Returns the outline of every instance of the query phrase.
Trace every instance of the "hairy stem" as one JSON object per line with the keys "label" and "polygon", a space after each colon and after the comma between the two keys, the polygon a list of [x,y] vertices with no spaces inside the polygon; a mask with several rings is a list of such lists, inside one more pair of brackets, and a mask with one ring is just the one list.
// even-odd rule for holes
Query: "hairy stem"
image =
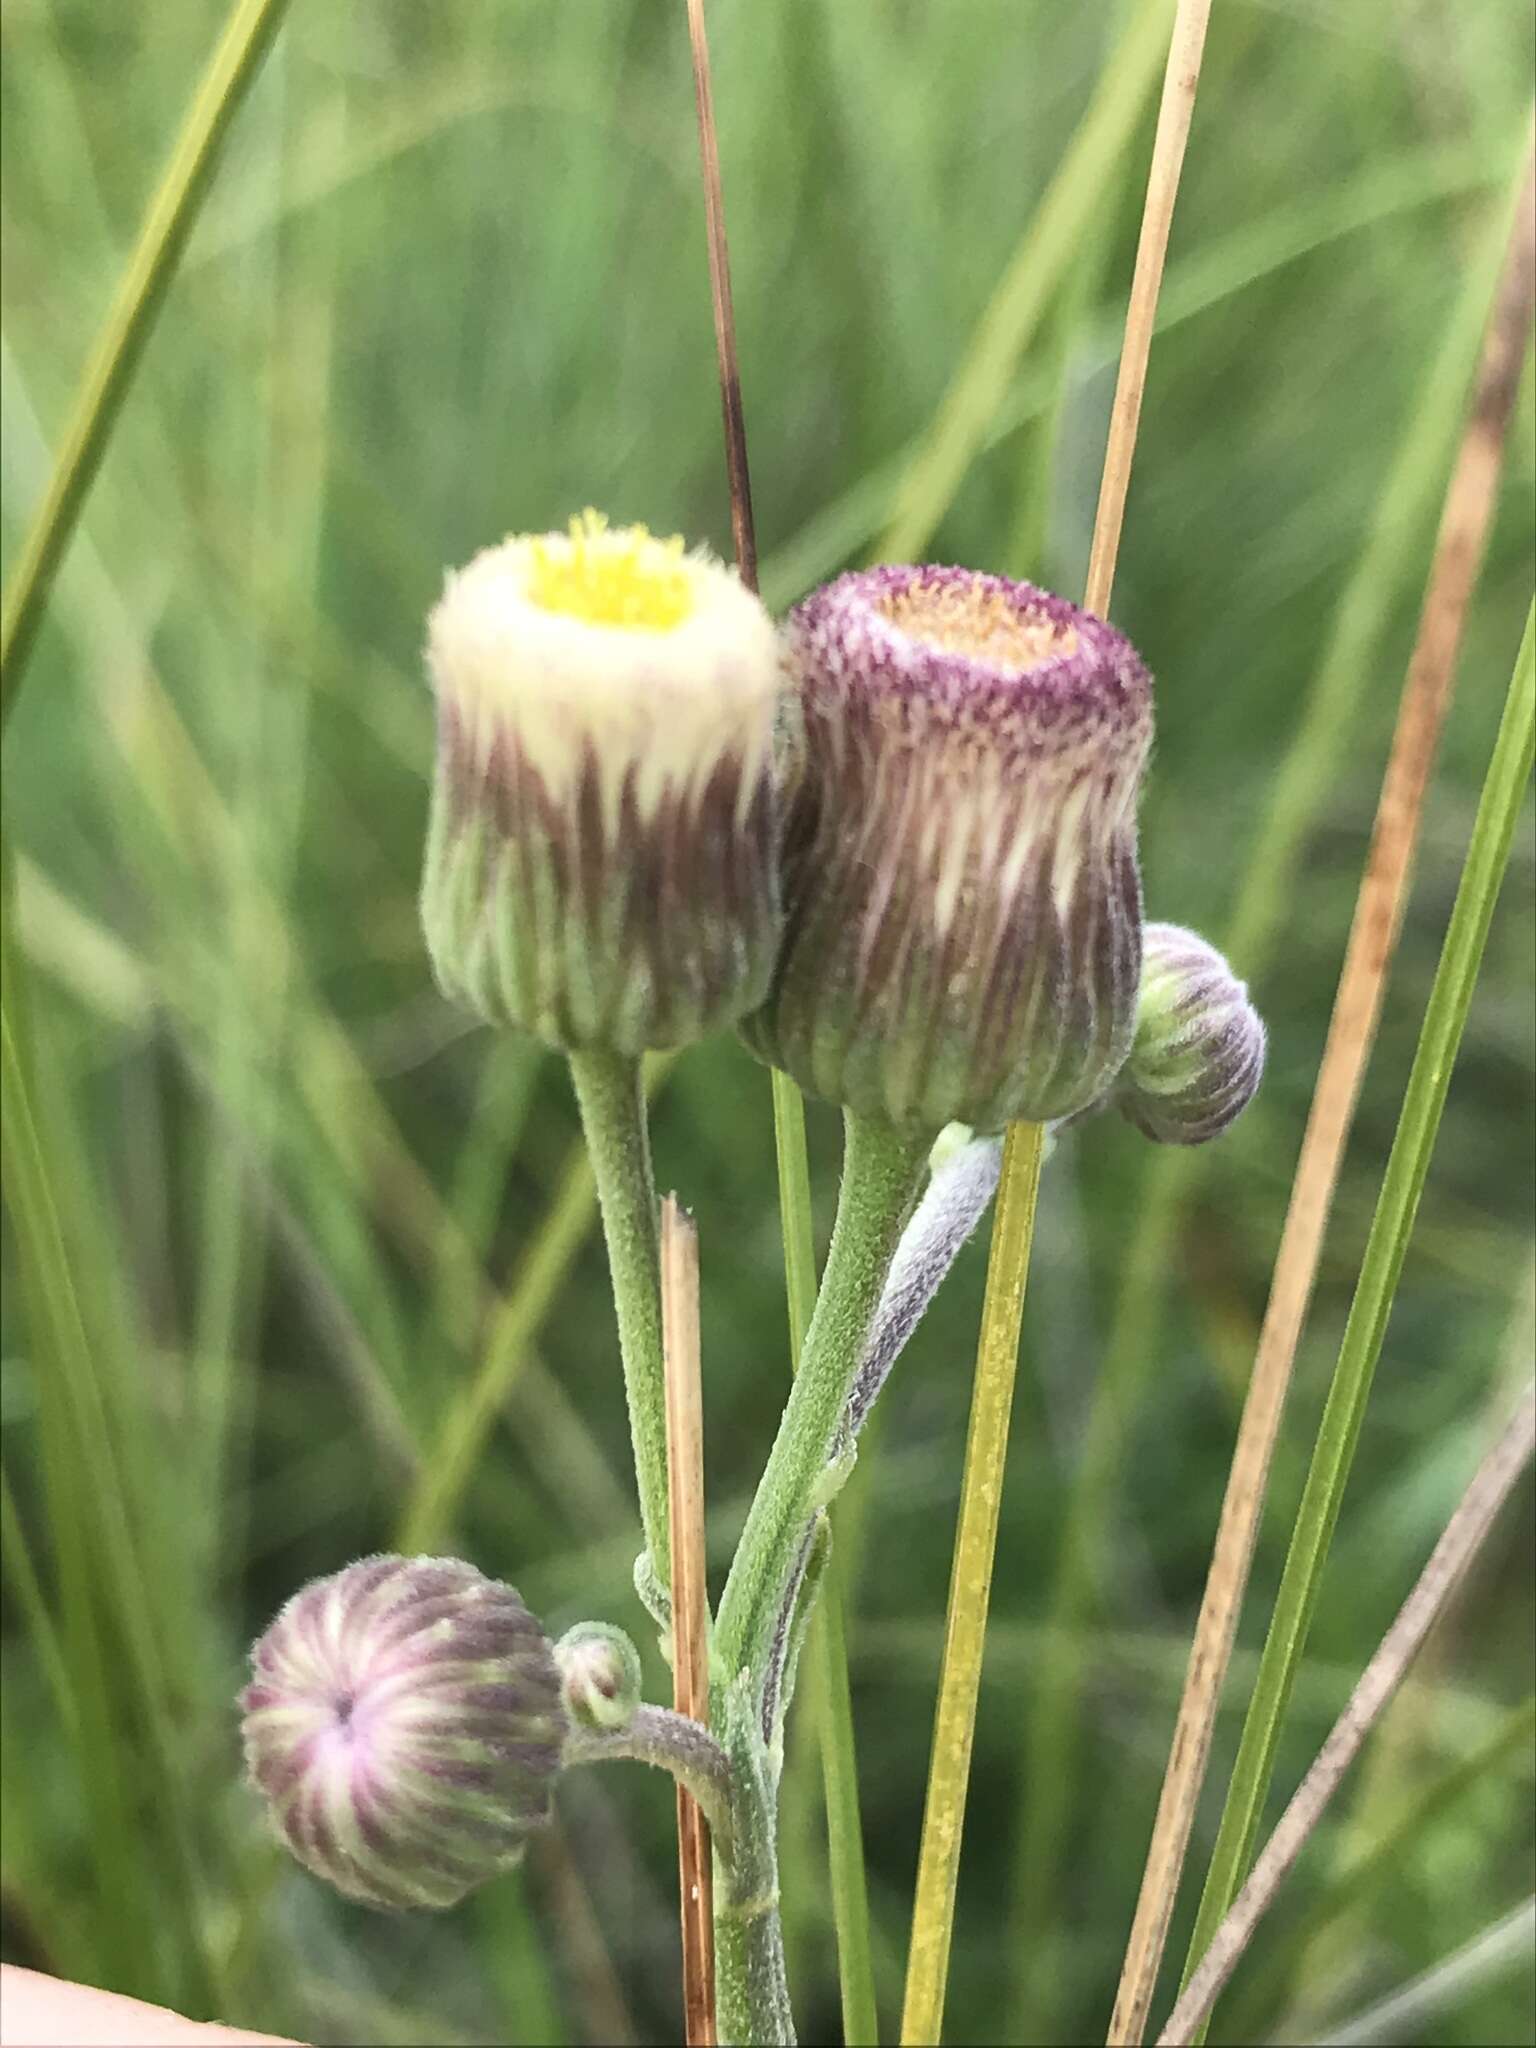
{"label": "hairy stem", "polygon": [[567,1766],[615,1761],[635,1761],[668,1771],[698,1804],[708,1821],[717,1854],[728,1864],[731,1860],[733,1840],[732,1777],[729,1759],[720,1742],[700,1723],[673,1710],[652,1705],[641,1705],[623,1728],[607,1732],[574,1728],[565,1743],[564,1761]]}
{"label": "hairy stem", "polygon": [[640,1061],[626,1056],[591,1049],[572,1053],[569,1062],[597,1187],[616,1309],[641,1516],[650,1569],[646,1583],[669,1583],[668,1486],[657,1210]]}
{"label": "hairy stem", "polygon": [[723,1670],[732,1677],[748,1669],[759,1684],[766,1674],[773,1635],[784,1596],[835,1445],[894,1250],[913,1203],[930,1140],[902,1134],[883,1122],[847,1114],[846,1151],[838,1214],[821,1289],[800,1364],[765,1471],[753,1501],[722,1600],[716,1643]]}
{"label": "hairy stem", "polygon": [[964,1142],[933,1166],[928,1185],[900,1240],[882,1295],[848,1405],[849,1434],[858,1436],[896,1361],[958,1256],[977,1228],[995,1191],[1000,1172],[1002,1140],[986,1136]]}
{"label": "hairy stem", "polygon": [[737,2048],[792,2048],[794,2037],[776,1892],[762,1897],[735,1901],[727,1894],[717,1902],[715,1921],[717,2022],[721,2042]]}
{"label": "hairy stem", "polygon": [[795,2038],[780,1923],[776,1830],[776,1772],[758,1727],[759,1706],[753,1684],[744,1675],[726,1689],[719,1705],[719,1730],[730,1762],[732,1802],[732,1856],[716,1858],[715,1919],[717,2024],[720,2041],[732,2048],[792,2048]]}

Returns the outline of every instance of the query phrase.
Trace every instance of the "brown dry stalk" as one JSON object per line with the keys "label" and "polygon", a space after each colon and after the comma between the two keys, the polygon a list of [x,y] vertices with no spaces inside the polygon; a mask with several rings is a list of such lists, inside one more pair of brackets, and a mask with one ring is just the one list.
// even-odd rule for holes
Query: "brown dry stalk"
{"label": "brown dry stalk", "polygon": [[[698,1230],[672,1194],[662,1204],[660,1250],[669,1496],[674,1694],[675,1711],[708,1726],[708,1636],[699,1323]],[[688,2048],[713,2048],[716,2038],[711,1846],[705,1817],[691,1796],[679,1787],[677,1801],[685,2038]]]}
{"label": "brown dry stalk", "polygon": [[1214,1722],[1244,1595],[1273,1452],[1337,1180],[1396,945],[1427,784],[1454,681],[1461,638],[1494,509],[1507,435],[1532,318],[1536,173],[1528,154],[1525,179],[1472,393],[1467,423],[1447,494],[1322,1060],[1296,1170],[1189,1661],[1159,1805],[1108,2038],[1112,2048],[1139,2042],[1143,2036],[1209,1753]]}
{"label": "brown dry stalk", "polygon": [[696,99],[709,257],[709,267],[720,384],[734,547],[741,580],[752,591],[758,588],[756,548],[736,340],[718,146],[713,107],[710,66],[702,0],[686,0]]}
{"label": "brown dry stalk", "polygon": [[1199,78],[1211,0],[1180,0],[1173,26],[1153,150],[1092,539],[1084,602],[1086,610],[1105,616],[1111,594],[1143,398],[1158,296]]}
{"label": "brown dry stalk", "polygon": [[1272,1834],[1159,2037],[1159,2048],[1177,2048],[1193,2040],[1367,1737],[1396,1692],[1411,1663],[1491,1529],[1536,1447],[1536,1387],[1533,1383],[1502,1435],[1484,1458],[1417,1581]]}

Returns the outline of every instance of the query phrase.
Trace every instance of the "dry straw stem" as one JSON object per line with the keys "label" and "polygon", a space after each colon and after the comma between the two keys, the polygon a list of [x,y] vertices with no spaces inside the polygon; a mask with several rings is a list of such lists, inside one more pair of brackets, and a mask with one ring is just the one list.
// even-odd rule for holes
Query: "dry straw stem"
{"label": "dry straw stem", "polygon": [[[699,1319],[699,1265],[697,1228],[672,1194],[661,1205],[660,1255],[665,1379],[674,1686],[674,1709],[701,1723],[708,1724],[708,1637]],[[711,1850],[707,1824],[697,1802],[679,1787],[677,1801],[685,2038],[689,2048],[712,2048],[716,2040]]]}
{"label": "dry straw stem", "polygon": [[54,577],[74,529],[143,348],[147,340],[212,177],[220,147],[286,11],[287,0],[237,0],[141,228],[139,239],[85,372],[49,484],[24,543],[0,615],[0,722],[14,701]]}
{"label": "dry straw stem", "polygon": [[1529,159],[1456,465],[1448,486],[1415,646],[1409,663],[1368,854],[1242,1415],[1142,1883],[1107,2041],[1115,2048],[1142,2040],[1208,1761],[1214,1724],[1244,1595],[1278,1431],[1337,1181],[1393,958],[1418,835],[1424,795],[1453,685],[1461,638],[1496,500],[1507,435],[1532,316],[1536,188]]}
{"label": "dry straw stem", "polygon": [[[1041,1161],[1041,1133],[1014,1125],[1005,1143],[981,1326],[917,1881],[901,2036],[903,2044],[938,2043],[942,2027],[965,1804],[1025,1287]],[[1211,0],[1180,0],[1173,22],[1095,523],[1085,598],[1087,609],[1103,613],[1112,587],[1172,215],[1192,118]]]}
{"label": "dry straw stem", "polygon": [[1171,38],[1122,347],[1085,586],[1084,608],[1101,615],[1107,614],[1118,553],[1159,294],[1175,204],[1193,112],[1212,0],[1180,0]]}
{"label": "dry straw stem", "polygon": [[1536,1439],[1536,1385],[1531,1386],[1504,1432],[1483,1460],[1417,1582],[1295,1794],[1174,2009],[1158,2042],[1170,2048],[1192,2041],[1347,1772],[1483,1542],[1530,1459]]}

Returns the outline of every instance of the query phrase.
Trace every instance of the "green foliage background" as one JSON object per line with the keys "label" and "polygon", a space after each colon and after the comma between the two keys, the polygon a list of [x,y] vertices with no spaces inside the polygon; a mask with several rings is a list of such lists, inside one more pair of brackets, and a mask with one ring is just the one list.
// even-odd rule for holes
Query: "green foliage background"
{"label": "green foliage background", "polygon": [[[432,751],[421,624],[446,565],[514,528],[547,528],[588,504],[729,547],[682,0],[381,0],[320,8],[300,1],[237,126],[58,586],[7,738],[8,996],[36,1086],[11,1096],[4,1280],[6,1740],[0,1861],[5,1952],[14,1959],[310,2039],[372,2042],[667,2040],[677,2028],[670,1790],[649,1773],[582,1774],[525,1870],[442,1921],[385,1922],[327,1895],[277,1856],[239,1782],[233,1702],[246,1641],[304,1577],[390,1546],[413,1490],[440,1468],[445,1419],[489,1356],[499,1374],[492,1428],[443,1536],[512,1580],[555,1632],[587,1613],[641,1625],[627,1581],[637,1542],[611,1309],[560,1066],[535,1048],[463,1028],[430,986],[413,904]],[[1159,676],[1159,744],[1143,815],[1150,912],[1220,935],[1256,902],[1270,925],[1246,960],[1272,1034],[1264,1091],[1236,1131],[1174,1184],[1118,1122],[1090,1124],[1047,1168],[979,1736],[950,2001],[955,2040],[1097,2038],[1108,2007],[1514,165],[1531,75],[1526,8],[1225,0],[1216,11],[1165,288],[1114,609]],[[870,549],[1133,6],[714,0],[710,18],[765,592],[778,605]],[[1531,830],[1521,833],[1454,1086],[1282,1758],[1288,1791],[1405,1593],[1500,1404],[1530,1364],[1533,1318]],[[1314,2038],[1472,1937],[1532,1891],[1528,1491],[1265,1929],[1218,2022],[1219,2038]],[[19,0],[6,9],[3,371],[6,558],[221,17],[215,0]],[[887,2027],[895,2024],[983,1258],[972,1247],[905,1360],[855,1483],[849,1619],[877,1967]],[[1528,362],[1500,515],[1430,802],[1418,874],[1302,1356],[1198,1832],[1206,1848],[1530,589],[1533,387]],[[955,493],[933,506],[935,556],[1080,588],[1156,83],[1121,153],[1071,174],[1084,225]],[[764,1455],[787,1375],[767,1076],[730,1042],[693,1051],[658,1079],[658,1167],[701,1224],[712,1555],[722,1569]],[[786,1793],[785,1905],[806,2038],[838,2024],[813,1732],[807,1704]],[[1177,1197],[1143,1356],[1139,1323],[1085,1464],[1097,1371],[1144,1203]],[[1254,874],[1292,740],[1345,598],[1365,627],[1313,730],[1294,857]],[[1466,1988],[1433,2022],[1454,2045],[1531,2038],[1526,1963]],[[1088,1482],[1087,1599],[1063,1609],[1057,1570],[1073,1490]],[[1044,1753],[1029,1712],[1065,1668],[1064,1719]],[[811,1140],[824,1224],[837,1131],[816,1109]]]}

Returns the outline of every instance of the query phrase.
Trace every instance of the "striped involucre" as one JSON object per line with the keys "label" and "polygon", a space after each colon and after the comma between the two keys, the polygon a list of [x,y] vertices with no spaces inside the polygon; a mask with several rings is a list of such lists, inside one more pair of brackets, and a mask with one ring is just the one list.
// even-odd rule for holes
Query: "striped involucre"
{"label": "striped involucre", "polygon": [[1101,621],[1034,587],[961,570],[884,568],[845,577],[812,596],[789,620],[790,675],[798,687],[801,733],[784,853],[787,926],[770,995],[743,1026],[749,1045],[812,1093],[921,1132],[958,1120],[986,1132],[1013,1120],[1063,1118],[1103,1093],[1130,1050],[1140,969],[1141,903],[1136,854],[1136,805],[1151,734],[1151,682],[1130,644]]}
{"label": "striped involucre", "polygon": [[1252,1099],[1262,1077],[1266,1048],[1266,1030],[1243,985],[1218,950],[1191,931],[1169,923],[1148,924],[1133,1049],[1115,1087],[1114,1100],[1127,1119],[1153,1141],[1189,1145],[1207,1142],[1225,1131]]}
{"label": "striped involucre", "polygon": [[555,1660],[541,1629],[515,1592],[458,1560],[378,1556],[307,1585],[288,1602],[252,1650],[252,1679],[241,1696],[246,1764],[280,1838],[304,1866],[352,1898],[384,1908],[445,1907],[518,1860],[529,1832],[546,1821],[567,1730]]}

